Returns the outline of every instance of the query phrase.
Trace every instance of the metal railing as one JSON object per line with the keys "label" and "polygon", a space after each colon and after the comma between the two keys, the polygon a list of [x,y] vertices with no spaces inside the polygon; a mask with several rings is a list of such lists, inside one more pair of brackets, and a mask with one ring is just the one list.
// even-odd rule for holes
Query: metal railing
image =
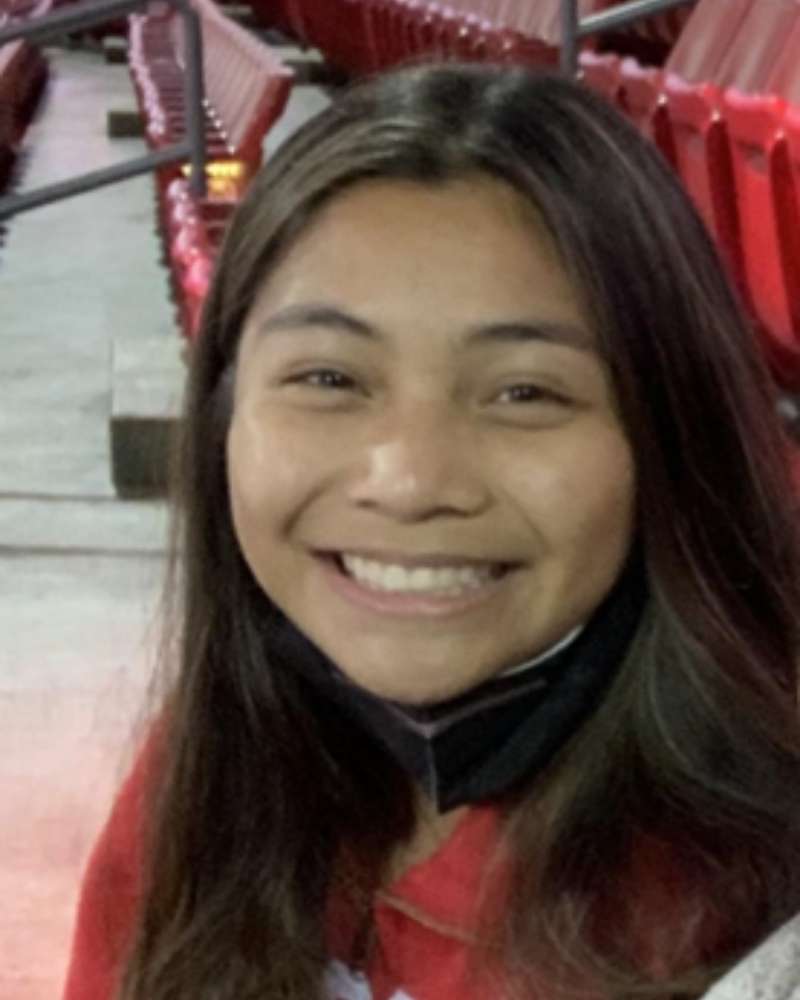
{"label": "metal railing", "polygon": [[[164,0],[168,4],[176,8],[183,18],[186,37],[185,56],[186,64],[185,85],[186,135],[184,140],[161,150],[105,168],[87,173],[22,194],[0,198],[0,221],[43,205],[118,182],[172,163],[188,160],[190,165],[190,188],[197,197],[204,197],[206,192],[206,161],[203,87],[202,36],[199,17],[189,0]],[[32,20],[11,24],[0,29],[0,45],[21,38],[37,41],[46,41],[132,12],[147,5],[147,0],[91,0]]]}
{"label": "metal railing", "polygon": [[582,38],[615,30],[626,26],[640,19],[686,5],[695,0],[630,0],[609,10],[580,19],[578,13],[578,0],[561,0],[561,16],[562,42],[560,63],[562,71],[572,76],[576,75],[578,68],[578,53],[579,43]]}

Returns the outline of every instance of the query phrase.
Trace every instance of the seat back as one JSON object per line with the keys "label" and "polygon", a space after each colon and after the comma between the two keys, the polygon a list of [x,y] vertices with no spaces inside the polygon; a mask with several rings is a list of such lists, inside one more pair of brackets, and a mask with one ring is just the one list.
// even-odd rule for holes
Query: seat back
{"label": "seat back", "polygon": [[735,189],[739,212],[744,266],[750,301],[764,327],[774,353],[778,353],[778,364],[789,363],[791,354],[795,356],[794,375],[800,375],[800,259],[791,260],[787,255],[792,249],[784,244],[791,232],[797,233],[799,219],[793,190],[789,151],[784,130],[784,101],[773,95],[752,95],[730,88],[723,94],[722,103],[730,137]]}
{"label": "seat back", "polygon": [[621,96],[621,84],[620,61],[619,56],[613,53],[598,53],[588,48],[579,53],[579,66],[582,80],[588,86],[611,102],[617,104]]}
{"label": "seat back", "polygon": [[712,84],[691,84],[670,72],[664,75],[663,92],[674,145],[675,164],[684,185],[697,207],[728,265],[733,279],[744,295],[746,289],[729,141],[725,122],[719,110],[719,92]]}
{"label": "seat back", "polygon": [[[752,93],[766,92],[767,82],[782,51],[786,40],[800,20],[800,7],[797,0],[756,0],[745,14],[727,51],[720,60],[712,80],[719,87],[733,86],[740,91]],[[795,59],[800,58],[795,49]]]}
{"label": "seat back", "polygon": [[797,20],[785,37],[782,48],[778,54],[770,72],[767,77],[764,88],[765,92],[779,95],[794,104],[800,105],[800,20]]}
{"label": "seat back", "polygon": [[[785,256],[800,265],[800,223],[794,225],[795,220],[800,220],[800,105],[787,106],[784,115],[783,124],[788,152],[788,167],[790,174],[790,184],[783,190],[783,195],[793,198],[794,208],[787,211],[788,225],[781,235],[785,245]],[[780,201],[781,208],[780,219],[787,204],[781,196]],[[800,292],[796,297],[800,300]]]}
{"label": "seat back", "polygon": [[621,61],[620,69],[621,91],[621,106],[643,134],[653,140],[661,152],[672,165],[676,166],[677,162],[671,125],[666,107],[666,101],[662,93],[663,73],[659,68],[642,66],[633,57],[628,57]]}
{"label": "seat back", "polygon": [[718,67],[733,43],[742,22],[752,5],[760,0],[699,0],[665,64],[665,69],[690,83],[716,82]]}
{"label": "seat back", "polygon": [[[241,180],[233,186],[241,188],[260,164],[262,156],[261,144],[267,130],[284,109],[294,76],[272,50],[226,16],[212,0],[192,0],[201,20],[203,36],[203,62],[206,106],[208,114],[221,134],[228,157],[242,163]],[[172,31],[179,62],[185,66],[185,44],[182,21],[174,18]]]}

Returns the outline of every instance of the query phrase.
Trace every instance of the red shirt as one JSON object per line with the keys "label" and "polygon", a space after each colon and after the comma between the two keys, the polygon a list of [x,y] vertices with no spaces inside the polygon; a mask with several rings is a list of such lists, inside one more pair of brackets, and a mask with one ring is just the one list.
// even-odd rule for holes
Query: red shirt
{"label": "red shirt", "polygon": [[[499,993],[484,981],[479,992],[468,964],[470,949],[468,939],[476,929],[480,880],[497,836],[498,816],[495,808],[475,807],[468,811],[446,843],[430,858],[410,868],[375,901],[376,943],[368,969],[355,972],[333,956],[328,970],[321,1000],[490,1000]],[[64,1000],[111,1000],[135,919],[141,884],[141,822],[148,754],[144,753],[121,789],[107,823],[91,855],[82,888]],[[335,935],[331,934],[331,955],[339,952]]]}

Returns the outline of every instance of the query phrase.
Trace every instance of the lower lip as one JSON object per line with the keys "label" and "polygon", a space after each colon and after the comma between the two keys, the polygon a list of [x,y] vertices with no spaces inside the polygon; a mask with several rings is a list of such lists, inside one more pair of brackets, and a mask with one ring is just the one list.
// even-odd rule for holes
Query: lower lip
{"label": "lower lip", "polygon": [[434,618],[457,615],[473,609],[485,603],[493,598],[507,578],[509,571],[479,587],[451,596],[435,596],[417,593],[400,593],[370,589],[342,571],[334,558],[321,555],[318,559],[329,583],[335,592],[351,603],[363,609],[380,614],[407,617],[419,616]]}

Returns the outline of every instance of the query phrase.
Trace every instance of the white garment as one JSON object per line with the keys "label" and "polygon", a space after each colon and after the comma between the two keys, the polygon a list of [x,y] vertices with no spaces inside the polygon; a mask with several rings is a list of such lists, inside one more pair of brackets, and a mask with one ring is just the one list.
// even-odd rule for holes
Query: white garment
{"label": "white garment", "polygon": [[704,994],[702,1000],[800,1000],[800,913],[776,931],[759,946],[736,965]]}
{"label": "white garment", "polygon": [[[372,995],[369,984],[362,973],[352,971],[339,961],[335,960],[330,962],[327,970],[323,988],[323,1000],[372,1000]],[[415,1000],[402,989],[397,991],[392,995],[391,1000]]]}

